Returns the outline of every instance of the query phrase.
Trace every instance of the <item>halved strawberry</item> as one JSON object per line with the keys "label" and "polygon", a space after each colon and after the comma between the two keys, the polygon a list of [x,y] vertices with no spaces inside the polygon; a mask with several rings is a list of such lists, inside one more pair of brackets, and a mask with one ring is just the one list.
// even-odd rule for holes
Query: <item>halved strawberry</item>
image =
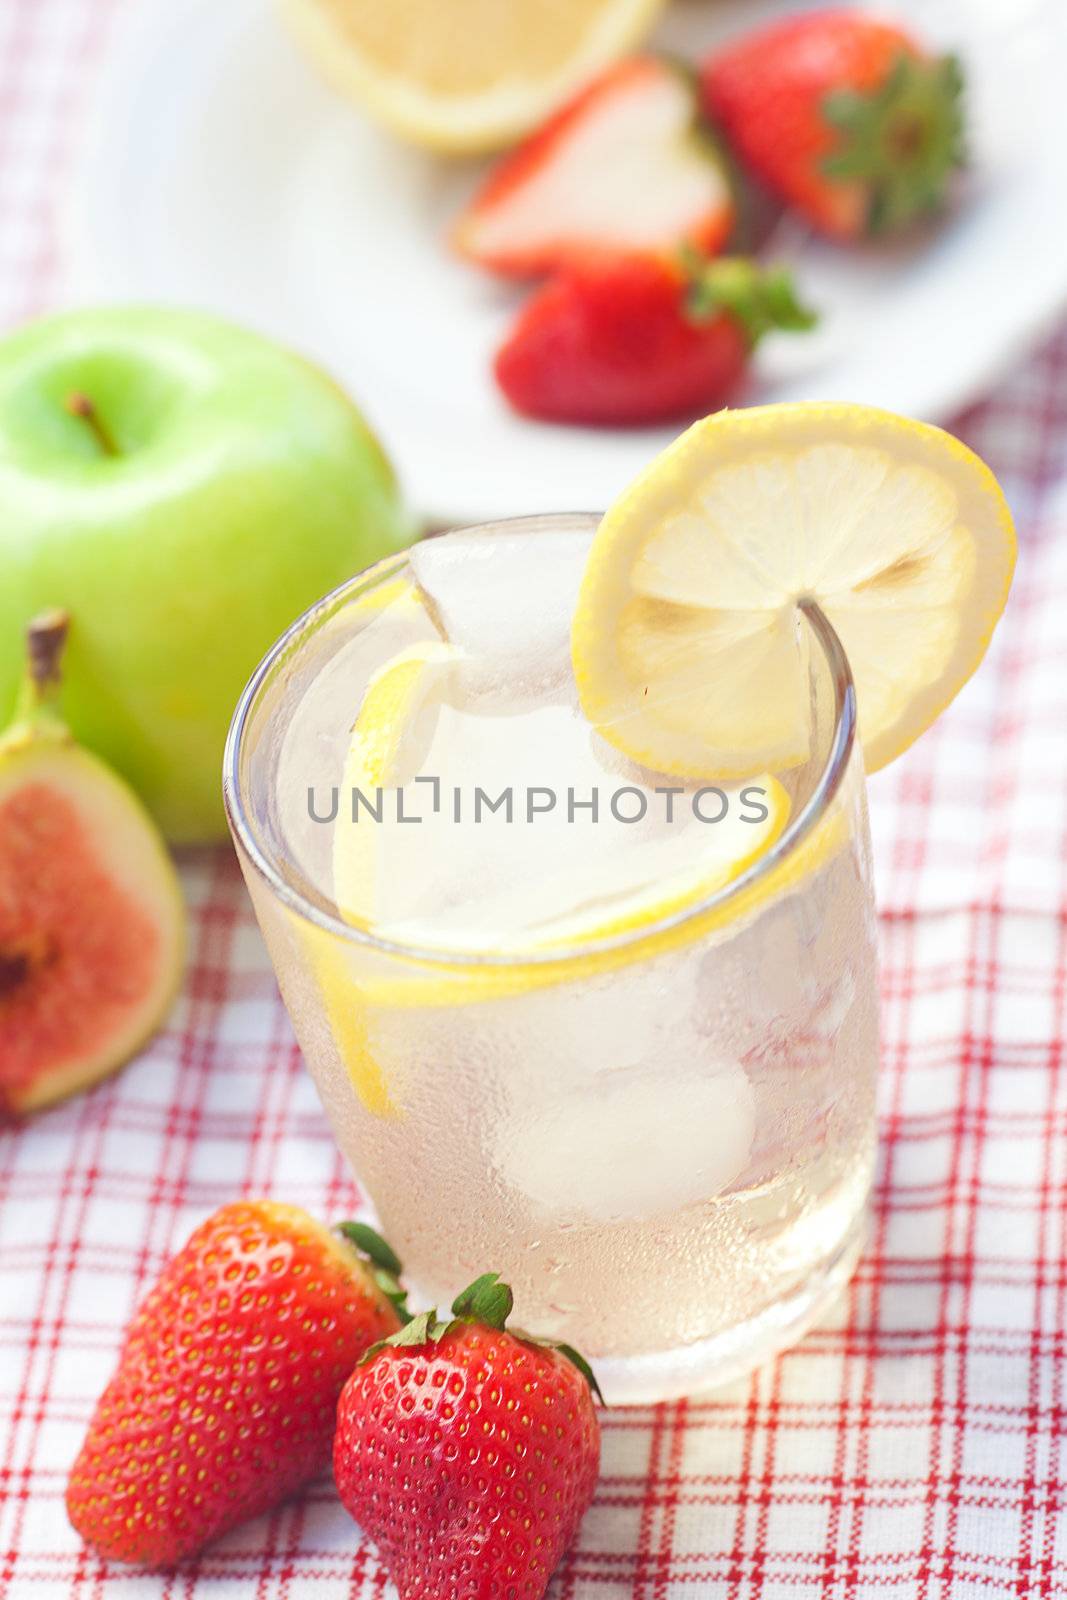
{"label": "halved strawberry", "polygon": [[453,239],[461,252],[479,264],[505,276],[524,277],[548,273],[597,253],[665,250],[686,242],[711,254],[721,247],[733,229],[735,210],[729,173],[719,149],[701,116],[697,83],[683,66],[655,56],[636,56],[618,64],[592,82],[496,168],[456,224]]}

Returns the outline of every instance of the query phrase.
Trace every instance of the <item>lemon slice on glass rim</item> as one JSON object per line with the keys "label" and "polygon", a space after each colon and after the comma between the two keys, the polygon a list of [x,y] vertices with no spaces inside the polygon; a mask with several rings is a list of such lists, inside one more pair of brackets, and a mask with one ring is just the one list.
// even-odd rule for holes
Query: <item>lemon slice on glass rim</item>
{"label": "lemon slice on glass rim", "polygon": [[[966,447],[941,430],[859,405],[798,404],[721,413],[693,426],[609,510],[594,538],[574,617],[571,654],[583,712],[593,727],[625,755],[656,771],[685,778],[750,779],[758,773],[776,798],[766,836],[744,852],[727,845],[716,868],[623,904],[599,925],[569,926],[557,959],[552,942],[499,951],[500,962],[473,963],[442,948],[427,966],[386,951],[364,951],[357,994],[370,1008],[461,1004],[518,994],[605,970],[703,938],[805,882],[841,846],[847,828],[836,808],[787,852],[720,902],[699,907],[769,852],[788,821],[788,796],[768,770],[801,763],[810,755],[810,674],[797,610],[807,603],[820,607],[844,644],[856,680],[860,734],[869,770],[893,758],[924,730],[978,665],[1006,599],[1016,554],[1011,516],[993,474]],[[344,782],[365,788],[387,783],[406,741],[455,668],[455,651],[435,642],[402,653],[371,679],[355,724]],[[371,830],[348,829],[334,840],[335,899],[347,921],[383,942],[373,915],[376,856]],[[572,939],[592,947],[569,953]]]}
{"label": "lemon slice on glass rim", "polygon": [[980,662],[1007,597],[1017,548],[1010,511],[992,472],[965,445],[940,429],[860,405],[802,403],[722,412],[693,425],[614,503],[596,532],[571,629],[573,663],[582,709],[599,733],[629,757],[673,776],[743,775],[797,764],[809,754],[808,675],[796,611],[804,603],[818,605],[844,646],[855,679],[860,737],[867,771],[875,771],[906,749],[949,703]]}

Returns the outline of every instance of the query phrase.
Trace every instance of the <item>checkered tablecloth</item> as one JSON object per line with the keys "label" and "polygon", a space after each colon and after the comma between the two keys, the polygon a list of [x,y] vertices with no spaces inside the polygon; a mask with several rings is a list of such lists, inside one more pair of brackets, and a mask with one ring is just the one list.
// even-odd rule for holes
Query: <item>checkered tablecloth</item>
{"label": "checkered tablecloth", "polygon": [[[604,1472],[595,1503],[552,1589],[553,1600],[817,1600],[882,1596],[950,1600],[1067,1595],[1067,1396],[1067,1068],[1067,460],[1067,336],[1060,334],[957,426],[1001,474],[1019,518],[1022,548],[1017,588],[987,664],[939,726],[872,788],[883,941],[883,1138],[872,1243],[837,1314],[777,1363],[716,1397],[604,1417]],[[164,1261],[208,1210],[238,1195],[270,1194],[336,1218],[358,1200],[303,1069],[229,850],[184,859],[194,947],[182,998],[162,1035],[117,1079],[0,1140],[0,1600],[125,1597],[129,1600],[365,1600],[388,1592],[377,1562],[323,1481],[298,1501],[236,1532],[189,1570],[168,1579],[106,1567],[78,1544],[63,1515],[64,1479],[131,1312]],[[48,304],[56,278],[49,210],[77,140],[79,103],[116,0],[0,0],[0,320],[7,326]]]}

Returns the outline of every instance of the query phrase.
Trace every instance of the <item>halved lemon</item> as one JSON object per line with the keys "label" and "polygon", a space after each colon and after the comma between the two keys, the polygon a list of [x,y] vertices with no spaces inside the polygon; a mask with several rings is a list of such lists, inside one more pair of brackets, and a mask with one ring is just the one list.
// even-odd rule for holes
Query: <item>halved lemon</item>
{"label": "halved lemon", "polygon": [[665,0],[445,0],[283,0],[283,8],[296,33],[331,82],[401,136],[443,151],[478,151],[496,148],[526,133],[590,76],[643,38]]}
{"label": "halved lemon", "polygon": [[572,631],[573,664],[582,707],[597,731],[632,759],[673,775],[735,775],[798,762],[808,754],[809,678],[797,606],[807,599],[821,607],[844,644],[856,682],[860,734],[867,770],[876,770],[907,748],[948,704],[980,662],[1007,597],[1016,556],[1011,512],[990,469],[958,440],[937,428],[859,405],[804,403],[723,412],[697,423],[650,466],[610,509],[596,534],[581,588]]}

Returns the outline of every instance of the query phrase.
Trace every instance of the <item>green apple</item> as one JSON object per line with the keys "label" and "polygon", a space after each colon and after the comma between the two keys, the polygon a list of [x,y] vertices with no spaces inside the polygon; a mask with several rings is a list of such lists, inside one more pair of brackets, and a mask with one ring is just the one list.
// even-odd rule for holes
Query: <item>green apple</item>
{"label": "green apple", "polygon": [[65,708],[74,735],[125,775],[175,842],[191,842],[224,835],[219,768],[228,720],[246,677],[275,638],[307,605],[348,576],[409,541],[415,529],[402,507],[393,472],[373,434],[342,390],[311,364],[257,336],[195,311],[120,307],[63,313],[27,326],[0,343],[0,727],[9,719],[20,679],[24,626],[44,608],[63,607],[72,619],[66,666]]}

